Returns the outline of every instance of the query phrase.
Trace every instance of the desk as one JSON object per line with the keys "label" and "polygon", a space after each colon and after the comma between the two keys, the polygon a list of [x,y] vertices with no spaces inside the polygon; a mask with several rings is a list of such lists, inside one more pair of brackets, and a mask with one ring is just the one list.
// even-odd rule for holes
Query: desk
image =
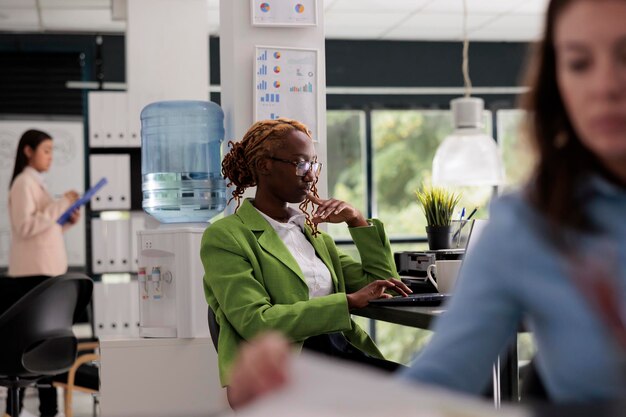
{"label": "desk", "polygon": [[360,309],[352,310],[351,314],[368,318],[421,329],[429,329],[432,321],[436,316],[445,311],[442,307],[400,307],[378,306],[370,306]]}
{"label": "desk", "polygon": [[[401,307],[379,306],[370,306],[360,309],[351,310],[351,314],[376,320],[379,320],[421,329],[429,329],[433,319],[446,310],[441,307]],[[508,347],[502,356],[506,357],[506,361],[499,358],[495,365],[497,372],[494,381],[494,386],[499,386],[499,390],[494,392],[496,404],[499,404],[500,400],[517,402],[519,399],[519,374],[518,363],[517,341]]]}

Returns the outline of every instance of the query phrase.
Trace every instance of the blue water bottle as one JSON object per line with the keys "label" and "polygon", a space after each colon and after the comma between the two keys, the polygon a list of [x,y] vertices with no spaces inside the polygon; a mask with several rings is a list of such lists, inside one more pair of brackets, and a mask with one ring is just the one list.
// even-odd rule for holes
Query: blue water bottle
{"label": "blue water bottle", "polygon": [[226,203],[226,191],[225,182],[221,174],[221,143],[224,137],[223,111],[216,103],[204,101],[164,101],[152,103],[145,107],[141,113],[142,163],[142,209],[162,223],[173,223],[206,222],[224,210]]}

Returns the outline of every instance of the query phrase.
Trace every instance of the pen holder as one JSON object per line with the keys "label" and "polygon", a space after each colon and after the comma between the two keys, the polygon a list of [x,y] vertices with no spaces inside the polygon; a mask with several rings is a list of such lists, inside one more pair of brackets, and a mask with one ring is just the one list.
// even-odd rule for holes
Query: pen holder
{"label": "pen holder", "polygon": [[451,238],[450,247],[454,249],[462,248],[466,248],[468,238],[472,227],[470,223],[474,220],[451,220],[451,231],[452,235]]}

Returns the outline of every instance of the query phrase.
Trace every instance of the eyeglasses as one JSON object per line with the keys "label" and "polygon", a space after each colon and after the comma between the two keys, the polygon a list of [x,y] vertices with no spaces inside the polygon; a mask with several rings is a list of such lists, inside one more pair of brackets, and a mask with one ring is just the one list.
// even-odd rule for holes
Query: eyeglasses
{"label": "eyeglasses", "polygon": [[302,177],[306,176],[309,171],[312,171],[315,176],[319,176],[322,167],[322,163],[317,162],[305,161],[292,161],[274,157],[267,157],[270,159],[277,161],[294,165],[296,168],[296,175]]}

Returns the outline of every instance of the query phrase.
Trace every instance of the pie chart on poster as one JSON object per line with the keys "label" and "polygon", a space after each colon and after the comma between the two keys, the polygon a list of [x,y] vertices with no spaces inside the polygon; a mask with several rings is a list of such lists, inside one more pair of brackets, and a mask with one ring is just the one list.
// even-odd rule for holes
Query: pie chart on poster
{"label": "pie chart on poster", "polygon": [[269,12],[270,8],[270,4],[266,2],[262,3],[261,2],[260,8],[262,12]]}
{"label": "pie chart on poster", "polygon": [[302,14],[304,11],[304,6],[301,4],[296,4],[295,9],[296,12],[300,14]]}

